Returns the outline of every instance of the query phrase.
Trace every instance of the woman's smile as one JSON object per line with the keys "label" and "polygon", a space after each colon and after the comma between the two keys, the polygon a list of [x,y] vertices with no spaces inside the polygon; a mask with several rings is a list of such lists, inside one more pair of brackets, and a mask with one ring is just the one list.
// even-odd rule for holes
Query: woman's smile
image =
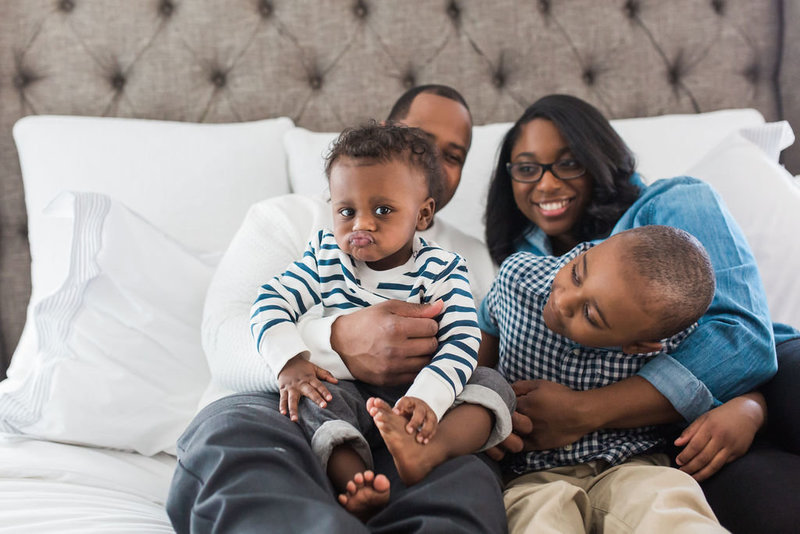
{"label": "woman's smile", "polygon": [[549,200],[541,202],[533,202],[533,203],[544,217],[552,218],[562,216],[567,210],[573,199],[574,198],[565,198],[567,199],[553,200]]}

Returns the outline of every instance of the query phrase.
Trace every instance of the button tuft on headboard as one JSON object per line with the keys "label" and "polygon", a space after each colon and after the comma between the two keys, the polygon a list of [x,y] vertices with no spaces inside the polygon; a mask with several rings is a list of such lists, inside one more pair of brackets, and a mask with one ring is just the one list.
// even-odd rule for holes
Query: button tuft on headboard
{"label": "button tuft on headboard", "polygon": [[461,12],[461,8],[456,0],[451,0],[448,5],[446,11],[448,16],[456,23],[460,22]]}
{"label": "button tuft on headboard", "polygon": [[75,8],[75,4],[73,0],[61,0],[58,4],[58,9],[59,9],[64,12],[70,12]]}
{"label": "button tuft on headboard", "polygon": [[321,75],[317,74],[311,74],[308,79],[309,86],[315,91],[319,90],[321,88],[323,80]]}
{"label": "button tuft on headboard", "polygon": [[679,84],[681,80],[682,74],[680,66],[676,64],[677,65],[670,66],[667,71],[667,79],[669,84],[673,86]]}
{"label": "button tuft on headboard", "polygon": [[627,0],[624,6],[625,14],[630,18],[635,18],[639,15],[641,7],[638,0]]}
{"label": "button tuft on headboard", "polygon": [[544,15],[549,15],[551,10],[551,4],[550,0],[538,0],[538,8],[540,12]]}
{"label": "button tuft on headboard", "polygon": [[35,81],[35,77],[29,73],[25,71],[19,71],[14,77],[12,82],[14,87],[20,90],[24,89],[34,81]]}
{"label": "button tuft on headboard", "polygon": [[121,72],[117,72],[111,76],[110,81],[112,88],[118,91],[120,91],[125,87],[126,81],[125,75]]}
{"label": "button tuft on headboard", "polygon": [[367,4],[362,0],[357,0],[353,8],[353,12],[356,17],[362,19],[366,18],[369,12]]}
{"label": "button tuft on headboard", "polygon": [[175,4],[170,0],[162,0],[160,4],[158,9],[160,14],[165,17],[169,17],[172,16],[175,10]]}
{"label": "button tuft on headboard", "polygon": [[227,82],[227,78],[226,73],[220,70],[217,70],[211,73],[210,79],[211,83],[217,87],[217,88],[221,88],[225,86]]}
{"label": "button tuft on headboard", "polygon": [[495,87],[499,89],[505,86],[506,82],[506,77],[505,73],[501,71],[498,71],[493,74],[492,78],[492,82]]}
{"label": "button tuft on headboard", "polygon": [[724,15],[725,11],[726,5],[724,0],[712,0],[711,2],[712,10],[719,15]]}
{"label": "button tuft on headboard", "polygon": [[274,8],[270,0],[261,0],[258,5],[258,10],[263,18],[268,18],[272,16],[274,11]]}
{"label": "button tuft on headboard", "polygon": [[752,84],[756,84],[760,81],[761,75],[761,68],[759,63],[755,62],[748,66],[743,72],[744,77]]}
{"label": "button tuft on headboard", "polygon": [[416,86],[416,80],[415,75],[411,72],[409,72],[403,77],[402,82],[403,86],[407,89],[411,89],[411,88]]}
{"label": "button tuft on headboard", "polygon": [[591,67],[587,67],[584,71],[582,75],[582,79],[584,83],[588,86],[592,86],[596,82],[597,72]]}

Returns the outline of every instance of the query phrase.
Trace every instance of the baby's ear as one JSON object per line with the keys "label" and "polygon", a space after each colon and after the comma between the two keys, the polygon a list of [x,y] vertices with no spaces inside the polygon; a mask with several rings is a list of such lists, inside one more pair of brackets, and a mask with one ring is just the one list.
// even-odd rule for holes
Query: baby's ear
{"label": "baby's ear", "polygon": [[418,218],[416,228],[417,231],[422,231],[427,229],[430,225],[432,221],[435,209],[435,201],[432,197],[428,197],[420,207],[418,214]]}
{"label": "baby's ear", "polygon": [[663,350],[663,344],[659,341],[641,341],[622,345],[622,351],[626,354],[640,354],[656,352]]}

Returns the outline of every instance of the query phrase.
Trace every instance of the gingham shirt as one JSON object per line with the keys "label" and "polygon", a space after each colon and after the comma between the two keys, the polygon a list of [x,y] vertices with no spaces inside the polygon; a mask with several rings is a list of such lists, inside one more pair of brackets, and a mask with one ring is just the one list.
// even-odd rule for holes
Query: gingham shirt
{"label": "gingham shirt", "polygon": [[[634,375],[646,362],[658,353],[628,355],[617,349],[585,347],[549,330],[542,319],[542,310],[549,297],[551,285],[558,270],[592,245],[585,242],[561,257],[541,256],[526,252],[516,253],[505,260],[493,285],[486,298],[489,318],[500,333],[498,371],[509,381],[540,379],[556,382],[575,390],[587,390],[602,387]],[[630,429],[598,430],[586,435],[574,443],[560,448],[516,454],[508,457],[506,467],[516,474],[602,459],[612,465],[620,463],[630,457],[663,445],[663,440],[653,426]],[[695,327],[691,327],[665,341],[665,351],[671,352]]]}
{"label": "gingham shirt", "polygon": [[338,247],[332,232],[321,229],[307,247],[301,260],[294,263],[282,274],[261,286],[251,311],[251,331],[257,347],[277,376],[289,359],[307,350],[296,329],[297,318],[316,305],[321,305],[323,315],[344,314],[391,299],[420,303],[442,300],[445,306],[438,317],[438,347],[431,361],[417,376],[406,394],[423,399],[440,418],[463,389],[477,364],[477,351],[480,340],[476,309],[469,284],[466,263],[461,256],[444,250],[418,236],[414,240],[412,257],[404,266],[386,271],[373,271],[362,262],[357,262]]}

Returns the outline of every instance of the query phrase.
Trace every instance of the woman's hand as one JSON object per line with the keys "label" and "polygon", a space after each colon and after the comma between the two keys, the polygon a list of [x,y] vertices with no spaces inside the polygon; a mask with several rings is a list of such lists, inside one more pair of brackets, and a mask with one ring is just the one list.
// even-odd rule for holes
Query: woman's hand
{"label": "woman's hand", "polygon": [[373,385],[384,386],[407,384],[413,381],[420,370],[430,362],[430,358],[437,348],[438,323],[433,318],[440,314],[443,306],[441,301],[423,305],[391,300],[337,318],[331,326],[331,348],[338,353],[353,376],[357,379]]}
{"label": "woman's hand", "polygon": [[755,392],[737,397],[718,407],[702,415],[689,425],[675,441],[675,445],[684,449],[675,459],[681,470],[693,476],[696,480],[701,481],[710,477],[725,465],[745,454],[751,445],[756,433],[764,423],[766,416],[766,404],[762,394]]}

